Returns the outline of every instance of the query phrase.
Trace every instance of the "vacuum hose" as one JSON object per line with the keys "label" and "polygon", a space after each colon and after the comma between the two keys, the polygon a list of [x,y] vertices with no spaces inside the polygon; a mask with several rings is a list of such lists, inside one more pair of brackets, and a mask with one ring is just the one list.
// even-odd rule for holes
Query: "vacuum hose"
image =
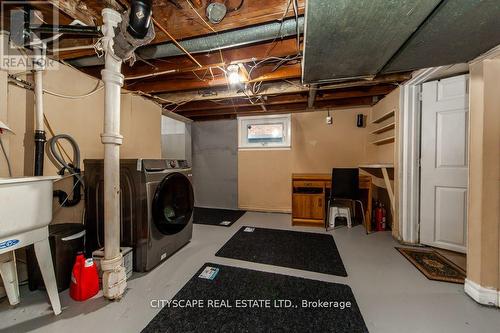
{"label": "vacuum hose", "polygon": [[[59,165],[55,165],[61,168],[59,172],[60,175],[64,175],[66,169],[73,177],[73,198],[70,200],[67,193],[61,190],[57,190],[53,191],[53,195],[58,198],[59,204],[64,207],[71,207],[77,205],[81,199],[81,187],[84,185],[80,167],[80,151],[77,143],[72,137],[66,134],[62,134],[52,137],[49,141],[49,145],[50,153]],[[73,149],[73,160],[71,163],[67,163],[59,153],[57,146],[58,140],[62,139],[67,140],[71,145]]]}

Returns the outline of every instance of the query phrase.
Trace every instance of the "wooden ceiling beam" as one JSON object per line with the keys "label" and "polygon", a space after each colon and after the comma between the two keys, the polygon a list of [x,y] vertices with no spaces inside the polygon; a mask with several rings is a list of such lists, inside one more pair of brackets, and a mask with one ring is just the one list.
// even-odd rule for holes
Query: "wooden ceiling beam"
{"label": "wooden ceiling beam", "polygon": [[85,2],[78,0],[67,0],[63,1],[59,0],[48,0],[47,2],[51,4],[65,14],[72,18],[80,21],[90,26],[95,26],[100,20],[100,16],[93,8],[89,8]]}
{"label": "wooden ceiling beam", "polygon": [[[242,98],[247,97],[242,92],[238,92],[233,89],[228,90],[227,88],[213,89],[214,94],[202,94],[198,91],[185,91],[165,93],[160,94],[157,96],[173,103],[178,103],[186,101],[197,101],[232,98]],[[399,84],[411,78],[411,73],[401,73],[397,74],[381,75],[371,80],[361,80],[335,83],[318,87],[319,93],[326,90],[354,87],[367,87],[382,84]],[[308,92],[309,88],[301,85],[300,80],[292,80],[289,82],[277,82],[264,84],[260,90],[259,95],[272,95],[287,94],[301,92]],[[250,96],[250,90],[245,93]]]}
{"label": "wooden ceiling beam", "polygon": [[[127,85],[126,89],[140,91],[152,94],[157,93],[188,90],[201,90],[215,87],[226,86],[229,84],[225,77],[218,77],[208,80],[191,80],[179,81],[179,77],[172,77],[168,79],[157,79],[134,83]],[[251,82],[262,82],[282,80],[301,77],[301,71],[300,64],[295,64],[297,65],[285,66],[271,72],[264,72],[264,69],[255,71],[257,75],[255,77]]]}
{"label": "wooden ceiling beam", "polygon": [[[218,100],[232,98],[244,98],[248,95],[252,95],[249,89],[244,93],[235,89],[227,89],[219,88],[217,89],[213,89],[211,94],[204,94],[197,91],[189,91],[158,94],[158,97],[167,100],[171,103],[180,103],[186,101],[199,101]],[[301,85],[300,81],[295,79],[288,82],[281,82],[265,83],[260,87],[259,96],[286,94],[291,93],[307,92],[309,88]]]}
{"label": "wooden ceiling beam", "polygon": [[[193,11],[186,1],[180,1],[181,10],[166,1],[155,1],[153,9],[153,14],[160,24],[175,38],[180,41],[184,39],[214,33],[211,29],[207,27]],[[212,28],[217,32],[245,27],[275,21],[281,19],[286,8],[287,2],[283,0],[254,0],[250,1],[245,1],[241,9],[235,12],[228,13],[224,19],[218,24],[211,24]],[[120,5],[128,3],[128,1],[107,0],[103,1],[93,0],[86,0],[85,3],[89,9],[100,15],[101,9],[107,6],[124,8]],[[61,52],[59,55],[60,59],[70,59],[90,55],[94,52],[86,50],[82,50],[79,52]],[[156,31],[156,36],[152,43],[155,44],[166,42],[171,39],[161,31]],[[195,9],[201,17],[205,18],[205,4]],[[299,6],[298,10],[300,15],[304,14],[304,7],[305,0],[298,0]],[[293,10],[290,8],[285,17],[290,17],[294,16]],[[78,13],[68,11],[75,19]],[[77,3],[80,1],[74,0],[70,1]]]}
{"label": "wooden ceiling beam", "polygon": [[[123,65],[122,72],[125,77],[131,77],[149,74],[159,73],[176,70],[182,71],[183,70],[205,70],[209,67],[225,66],[234,63],[250,63],[254,61],[259,61],[268,57],[283,57],[296,54],[296,42],[294,38],[290,38],[270,43],[265,43],[224,50],[222,52],[222,60],[219,52],[206,53],[193,55],[198,62],[203,65],[202,69],[193,66],[193,62],[187,56],[180,56],[155,60],[153,59],[143,63],[139,58],[133,66]],[[95,77],[100,76],[101,66],[95,66],[93,67],[81,68],[81,70]]]}
{"label": "wooden ceiling beam", "polygon": [[[284,105],[270,105],[266,104],[267,111],[265,111],[258,105],[248,106],[231,109],[217,110],[203,110],[186,112],[180,113],[185,117],[196,120],[197,117],[208,117],[226,115],[239,115],[262,114],[284,113],[303,112],[307,110],[307,99],[306,101]],[[315,109],[335,109],[368,106],[373,105],[373,99],[370,97],[358,97],[354,98],[348,98],[337,100],[319,102]]]}
{"label": "wooden ceiling beam", "polygon": [[[376,96],[382,96],[387,94],[396,88],[392,85],[381,85],[377,86],[342,89],[325,92],[317,97],[316,101],[327,101],[350,98]],[[239,99],[223,101],[215,103],[210,101],[196,102],[187,103],[178,108],[176,112],[181,113],[199,110],[214,110],[237,108],[241,107],[252,106],[252,104],[247,100],[240,98]],[[307,94],[296,93],[276,96],[269,96],[261,102],[254,103],[256,105],[265,104],[266,106],[273,105],[281,105],[308,102]]]}

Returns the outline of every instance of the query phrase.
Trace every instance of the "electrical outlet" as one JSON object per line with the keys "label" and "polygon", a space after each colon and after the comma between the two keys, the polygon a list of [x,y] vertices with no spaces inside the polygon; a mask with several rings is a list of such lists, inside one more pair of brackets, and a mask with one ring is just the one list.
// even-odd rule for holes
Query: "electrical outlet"
{"label": "electrical outlet", "polygon": [[326,119],[326,124],[330,125],[333,124],[333,118],[331,116],[327,116]]}

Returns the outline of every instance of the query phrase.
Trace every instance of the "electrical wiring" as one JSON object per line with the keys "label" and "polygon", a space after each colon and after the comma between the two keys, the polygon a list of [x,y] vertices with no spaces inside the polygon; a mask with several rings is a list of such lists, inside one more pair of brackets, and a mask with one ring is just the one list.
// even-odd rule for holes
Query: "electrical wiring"
{"label": "electrical wiring", "polygon": [[54,48],[47,50],[53,53],[57,53],[61,52],[70,51],[82,50],[89,49],[93,49],[95,48],[95,44],[88,44],[90,45],[79,46],[60,48]]}
{"label": "electrical wiring", "polygon": [[[59,151],[60,156],[64,159],[64,157],[62,153],[64,152],[64,156],[65,154],[69,161],[71,158],[60,142],[56,141],[57,147]],[[56,135],[45,113],[44,114],[44,122],[48,130],[51,135],[51,137],[55,137]]]}
{"label": "electrical wiring", "polygon": [[104,85],[100,85],[100,82],[98,82],[95,88],[91,91],[85,94],[79,95],[66,95],[58,93],[45,89],[43,89],[43,92],[53,96],[69,99],[80,99],[88,97],[96,93],[104,88]]}
{"label": "electrical wiring", "polygon": [[0,136],[0,147],[2,151],[7,164],[8,171],[9,175],[9,177],[12,177],[12,170],[9,158],[7,154],[2,140]]}
{"label": "electrical wiring", "polygon": [[[170,112],[174,112],[181,106],[194,100],[196,98],[192,98],[192,99],[184,101],[172,103],[172,104],[162,106],[162,110],[165,110]],[[172,109],[168,109],[169,105],[170,107],[172,105],[177,105]]]}
{"label": "electrical wiring", "polygon": [[298,22],[298,0],[292,0],[293,2],[293,8],[295,16],[296,30],[297,48],[298,51],[300,51],[300,32]]}
{"label": "electrical wiring", "polygon": [[279,57],[268,57],[257,62],[252,66],[251,67],[248,73],[249,79],[250,80],[252,79],[251,74],[255,68],[265,63],[272,62],[278,62],[278,66],[273,69],[274,72],[277,68],[278,68],[285,63],[299,59],[302,57],[301,54],[297,54],[293,56]]}
{"label": "electrical wiring", "polygon": [[[218,36],[218,32],[202,17],[194,7],[191,2],[190,0],[185,0],[188,4],[189,6],[202,21],[208,28]],[[221,48],[219,42],[217,41],[218,50],[221,58],[221,62],[224,63],[226,63],[225,62]]]}
{"label": "electrical wiring", "polygon": [[272,45],[271,46],[266,53],[266,55],[267,57],[272,50],[273,50],[276,45],[276,41],[280,36],[285,18],[288,12],[292,1],[295,1],[293,0],[287,0],[287,2],[286,7],[282,16],[279,21],[280,21],[280,26],[278,31],[276,35],[272,41],[271,42]]}

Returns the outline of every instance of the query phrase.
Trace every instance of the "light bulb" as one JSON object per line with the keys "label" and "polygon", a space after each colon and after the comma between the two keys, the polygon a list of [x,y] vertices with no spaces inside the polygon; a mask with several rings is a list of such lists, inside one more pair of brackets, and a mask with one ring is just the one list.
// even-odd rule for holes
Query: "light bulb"
{"label": "light bulb", "polygon": [[231,85],[236,85],[240,84],[243,80],[239,72],[239,68],[238,65],[231,65],[227,67],[227,74],[228,80]]}
{"label": "light bulb", "polygon": [[230,84],[234,85],[238,84],[242,82],[242,79],[238,72],[230,72],[228,76],[228,79]]}

